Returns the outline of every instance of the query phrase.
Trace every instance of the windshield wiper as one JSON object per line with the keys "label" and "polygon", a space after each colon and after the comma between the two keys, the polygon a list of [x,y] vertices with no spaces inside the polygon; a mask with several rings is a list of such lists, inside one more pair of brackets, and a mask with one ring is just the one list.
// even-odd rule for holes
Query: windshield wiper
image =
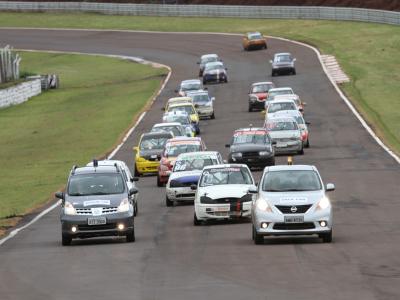
{"label": "windshield wiper", "polygon": [[82,196],[86,194],[81,193],[72,193],[68,195],[71,196]]}
{"label": "windshield wiper", "polygon": [[302,189],[284,189],[286,190],[281,190],[282,192],[295,191],[308,191],[310,190]]}
{"label": "windshield wiper", "polygon": [[95,192],[97,193],[92,193],[89,195],[107,195],[111,193],[99,192]]}

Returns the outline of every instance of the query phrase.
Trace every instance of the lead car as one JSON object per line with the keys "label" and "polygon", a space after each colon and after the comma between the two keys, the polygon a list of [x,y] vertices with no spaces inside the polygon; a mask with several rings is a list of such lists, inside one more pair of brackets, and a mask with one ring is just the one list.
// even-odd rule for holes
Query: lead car
{"label": "lead car", "polygon": [[139,191],[134,187],[129,189],[118,164],[111,166],[99,166],[97,161],[93,161],[93,166],[79,167],[74,166],[71,171],[65,193],[57,192],[56,197],[62,200],[60,217],[61,221],[62,237],[62,245],[66,246],[70,244],[73,238],[86,238],[102,236],[126,236],[127,242],[135,242],[134,221],[134,215],[133,196]]}
{"label": "lead car", "polygon": [[226,220],[236,218],[247,218],[251,216],[252,195],[246,192],[250,189],[255,189],[254,180],[250,171],[246,164],[222,164],[218,165],[208,166],[203,169],[202,173],[197,185],[193,185],[192,189],[197,191],[195,197],[194,206],[195,210],[194,215],[194,225],[196,226],[208,220]]}
{"label": "lead car", "polygon": [[253,223],[252,236],[255,244],[263,244],[265,236],[284,235],[318,235],[326,244],[332,241],[333,220],[332,215],[332,207],[326,193],[335,189],[334,185],[330,183],[324,186],[320,175],[315,166],[303,165],[281,165],[277,166],[265,167],[260,185],[256,188],[250,188],[248,193],[256,195],[252,209],[252,225]]}

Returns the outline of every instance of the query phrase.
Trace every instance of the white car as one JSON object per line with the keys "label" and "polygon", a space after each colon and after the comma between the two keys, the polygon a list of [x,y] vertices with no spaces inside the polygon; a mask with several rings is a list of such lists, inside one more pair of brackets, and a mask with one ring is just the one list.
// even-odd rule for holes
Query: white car
{"label": "white car", "polygon": [[306,104],[307,103],[303,103],[300,98],[297,94],[287,94],[283,95],[277,95],[274,97],[274,101],[281,100],[292,100],[296,103],[296,107],[297,105],[299,111],[303,113],[304,109],[304,107]]}
{"label": "white car", "polygon": [[[116,160],[100,160],[97,162],[99,167],[100,166],[113,166],[117,165],[122,171],[122,175],[127,184],[128,190],[132,188],[137,188],[135,182],[138,181],[138,177],[133,177],[129,169],[129,168],[124,161]],[[137,193],[132,196],[134,211],[134,215],[135,217],[138,213],[138,198],[139,194]],[[93,166],[93,162],[89,162],[86,166]]]}
{"label": "white car", "polygon": [[279,88],[273,88],[268,91],[268,96],[266,100],[265,101],[265,109],[266,109],[269,103],[274,100],[274,98],[278,95],[290,95],[295,94],[292,88],[290,87],[283,87]]}
{"label": "white car", "polygon": [[330,201],[326,195],[326,192],[334,190],[335,186],[330,183],[325,186],[316,167],[308,165],[283,165],[279,166],[273,166],[265,168],[258,188],[250,188],[248,193],[255,194],[255,198],[252,207],[253,239],[256,245],[264,243],[264,236],[285,235],[310,235],[317,234],[324,242],[329,243],[332,241],[332,232],[333,226],[332,207]]}
{"label": "white car", "polygon": [[187,96],[193,99],[193,102],[200,119],[206,118],[215,119],[214,105],[215,97],[210,97],[208,91],[205,90],[203,91],[187,92]]}
{"label": "white car", "polygon": [[192,189],[197,190],[194,203],[195,208],[194,217],[194,226],[200,225],[203,221],[212,220],[228,220],[226,219],[249,217],[251,214],[252,196],[248,192],[250,187],[255,188],[255,183],[251,173],[247,165],[241,164],[224,164],[220,165],[207,166],[203,170],[197,186],[193,184]]}
{"label": "white car", "polygon": [[221,164],[224,162],[220,153],[215,151],[204,151],[200,152],[183,153],[179,155],[176,160],[173,169],[166,186],[166,206],[173,206],[175,201],[193,201],[195,196],[195,191],[191,189],[191,185],[197,185],[198,181],[203,169],[205,166]]}
{"label": "white car", "polygon": [[186,80],[182,81],[178,89],[175,90],[176,94],[177,92],[179,96],[184,97],[188,91],[193,91],[202,90],[204,89],[202,83],[199,79],[188,79],[190,80]]}
{"label": "white car", "polygon": [[285,110],[286,111],[290,110],[299,111],[299,107],[297,106],[295,101],[290,99],[285,99],[287,100],[275,100],[269,103],[268,107],[266,109],[265,116],[265,120],[267,120],[272,117],[274,117],[275,113]]}
{"label": "white car", "polygon": [[292,110],[287,110],[289,111],[280,111],[278,112],[273,116],[278,117],[291,117],[295,119],[301,132],[301,138],[303,142],[303,146],[306,148],[310,148],[309,133],[308,126],[306,125],[310,125],[310,123],[305,121],[301,112]]}
{"label": "white car", "polygon": [[206,64],[210,62],[216,62],[220,61],[220,60],[217,54],[204,54],[206,55],[202,55],[199,62],[196,63],[199,64],[199,76],[201,77],[203,74],[204,69]]}

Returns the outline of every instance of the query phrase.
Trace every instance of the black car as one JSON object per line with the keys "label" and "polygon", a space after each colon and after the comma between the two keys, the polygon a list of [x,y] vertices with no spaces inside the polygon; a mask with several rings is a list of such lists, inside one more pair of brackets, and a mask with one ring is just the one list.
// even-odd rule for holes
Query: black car
{"label": "black car", "polygon": [[296,58],[293,58],[291,54],[289,53],[278,53],[274,55],[274,60],[269,62],[272,64],[272,71],[271,75],[273,76],[283,74],[291,74],[296,75],[296,71],[295,64]]}
{"label": "black car", "polygon": [[235,131],[230,144],[227,144],[226,147],[230,148],[229,158],[228,159],[229,163],[242,163],[246,164],[250,167],[263,167],[273,165],[275,165],[275,159],[274,150],[272,146],[272,141],[266,129],[262,128],[255,128],[251,127],[249,128],[242,128]]}
{"label": "black car", "polygon": [[203,72],[203,83],[204,85],[211,82],[217,83],[221,83],[222,82],[227,83],[228,81],[227,73],[227,69],[222,62],[210,62],[205,65],[205,68]]}
{"label": "black car", "polygon": [[128,243],[135,241],[134,220],[134,208],[133,197],[138,191],[135,187],[129,188],[123,176],[122,171],[118,165],[110,166],[102,166],[98,165],[97,161],[93,161],[93,166],[79,167],[74,166],[69,177],[67,187],[65,192],[57,192],[56,197],[62,200],[60,217],[61,221],[62,239],[62,245],[69,245],[74,238],[86,238],[102,236],[125,236]]}

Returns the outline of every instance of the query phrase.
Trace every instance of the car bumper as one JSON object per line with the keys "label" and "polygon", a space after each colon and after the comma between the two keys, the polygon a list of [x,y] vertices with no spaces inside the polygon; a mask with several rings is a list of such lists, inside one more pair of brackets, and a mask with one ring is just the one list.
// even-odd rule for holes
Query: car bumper
{"label": "car bumper", "polygon": [[258,49],[266,47],[266,43],[264,42],[256,42],[252,43],[249,43],[247,46],[248,49]]}
{"label": "car bumper", "polygon": [[207,109],[209,108],[197,108],[197,111],[200,118],[206,118],[210,117],[214,114],[214,110],[211,108]]}
{"label": "car bumper", "polygon": [[263,110],[265,109],[265,101],[249,101],[249,105],[253,108]]}
{"label": "car bumper", "polygon": [[[95,217],[88,215],[83,216],[81,215],[61,215],[62,234],[71,236],[73,238],[87,238],[99,236],[118,236],[125,235],[134,228],[134,224],[133,211],[132,212],[120,213],[115,214],[103,215],[98,217],[106,217],[106,224],[102,225],[88,225],[88,218]],[[118,229],[118,224],[123,224],[124,226],[123,230]],[[76,233],[71,231],[72,228],[74,225],[77,229]]]}
{"label": "car bumper", "polygon": [[220,220],[228,219],[245,218],[251,216],[251,209],[252,201],[244,202],[243,203],[242,209],[238,211],[230,211],[230,204],[206,204],[196,203],[195,208],[196,216],[198,220],[207,220],[211,219]]}
{"label": "car bumper", "polygon": [[269,155],[271,156],[253,157],[249,158],[243,157],[239,159],[235,158],[237,159],[230,158],[229,162],[236,163],[245,164],[249,166],[250,167],[258,167],[263,166],[261,167],[272,165],[276,164],[275,163],[275,159],[274,155]]}
{"label": "car bumper", "polygon": [[209,75],[205,74],[207,75],[203,75],[203,82],[225,82],[227,80],[227,76],[222,74]]}
{"label": "car bumper", "polygon": [[284,144],[278,145],[278,144],[274,146],[275,154],[285,154],[296,153],[302,150],[303,148],[303,143],[300,139],[299,141],[293,142],[288,142]]}
{"label": "car bumper", "polygon": [[[285,216],[297,216],[296,214],[268,213],[256,211],[256,212],[253,216],[253,225],[257,233],[264,236],[283,235],[307,235],[328,233],[333,229],[332,212],[330,208],[324,211],[302,214],[304,217],[304,223],[285,223]],[[261,225],[263,222],[268,224],[267,228],[262,228]],[[323,221],[328,225],[324,227],[319,223]]]}
{"label": "car bumper", "polygon": [[280,67],[278,68],[273,68],[273,72],[276,73],[281,74],[290,73],[294,71],[296,69],[293,67]]}
{"label": "car bumper", "polygon": [[173,187],[175,188],[167,187],[166,190],[166,194],[169,200],[176,201],[193,201],[195,197],[195,191],[191,190],[190,186],[188,187]]}
{"label": "car bumper", "polygon": [[143,162],[137,161],[136,163],[136,167],[140,174],[149,173],[156,173],[158,172],[158,168],[160,164],[160,162],[158,161],[147,161]]}

